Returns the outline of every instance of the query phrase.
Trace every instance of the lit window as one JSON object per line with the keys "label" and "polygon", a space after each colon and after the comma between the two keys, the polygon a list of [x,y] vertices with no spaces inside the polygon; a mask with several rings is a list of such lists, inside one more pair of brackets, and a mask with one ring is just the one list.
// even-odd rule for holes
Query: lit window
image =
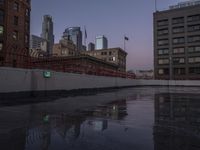
{"label": "lit window", "polygon": [[174,38],[173,40],[173,44],[181,44],[185,42],[185,38],[183,37],[177,37],[179,38]]}
{"label": "lit window", "polygon": [[184,47],[181,47],[177,48],[173,48],[173,53],[176,54],[184,53],[185,52],[185,48]]}
{"label": "lit window", "polygon": [[159,59],[158,62],[159,65],[162,65],[169,64],[169,59]]}

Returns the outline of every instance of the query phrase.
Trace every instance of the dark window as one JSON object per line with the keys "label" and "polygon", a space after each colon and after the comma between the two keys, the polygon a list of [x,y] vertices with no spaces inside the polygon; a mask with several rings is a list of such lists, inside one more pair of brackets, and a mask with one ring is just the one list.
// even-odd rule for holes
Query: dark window
{"label": "dark window", "polygon": [[157,23],[158,26],[164,26],[168,25],[168,20],[166,19],[164,20],[159,20]]}
{"label": "dark window", "polygon": [[168,68],[164,68],[162,69],[158,69],[158,74],[161,75],[169,75],[169,69]]}
{"label": "dark window", "polygon": [[14,4],[13,9],[17,11],[19,11],[19,3],[18,2],[14,2]]}
{"label": "dark window", "polygon": [[196,15],[188,16],[187,18],[188,22],[199,21],[200,21],[200,14],[198,14]]}
{"label": "dark window", "polygon": [[184,17],[179,17],[177,18],[173,18],[172,20],[172,24],[175,24],[184,23]]}
{"label": "dark window", "polygon": [[4,27],[0,25],[0,36],[2,36],[4,32]]}
{"label": "dark window", "polygon": [[4,4],[4,0],[0,0],[0,5]]}
{"label": "dark window", "polygon": [[184,27],[182,26],[180,27],[174,27],[173,29],[173,33],[183,33],[184,31]]}
{"label": "dark window", "polygon": [[173,48],[173,53],[176,54],[184,53],[185,52],[185,48],[183,47],[179,47],[177,48]]}
{"label": "dark window", "polygon": [[25,27],[26,31],[29,31],[29,22],[26,21],[25,23]]}
{"label": "dark window", "polygon": [[158,33],[157,31],[158,35],[167,35],[168,33],[168,28],[163,29],[158,30]]}
{"label": "dark window", "polygon": [[188,43],[200,42],[200,35],[195,35],[197,36],[189,36],[188,39]]}
{"label": "dark window", "polygon": [[170,44],[169,43],[168,39],[161,39],[163,40],[158,40],[158,46],[166,45]]}
{"label": "dark window", "polygon": [[165,49],[167,48],[163,49],[158,49],[158,55],[165,55],[169,54],[169,49]]}
{"label": "dark window", "polygon": [[0,10],[0,23],[3,23],[4,21],[4,11]]}
{"label": "dark window", "polygon": [[14,16],[14,25],[18,25],[18,20],[19,20],[17,16]]}
{"label": "dark window", "polygon": [[179,37],[177,38],[173,38],[173,44],[181,44],[185,42],[185,38],[183,37]]}
{"label": "dark window", "polygon": [[200,52],[200,46],[191,46],[193,47],[188,47],[188,51],[189,53],[193,53]]}
{"label": "dark window", "polygon": [[185,68],[174,68],[174,74],[177,75],[184,75],[185,73]]}
{"label": "dark window", "polygon": [[25,35],[25,43],[27,44],[29,40],[29,35]]}
{"label": "dark window", "polygon": [[173,58],[173,64],[184,64],[185,62],[185,58]]}
{"label": "dark window", "polygon": [[200,74],[200,67],[193,67],[189,68],[189,73],[192,74]]}
{"label": "dark window", "polygon": [[188,30],[189,32],[198,31],[200,30],[200,24],[196,24],[198,25],[192,25],[188,26]]}
{"label": "dark window", "polygon": [[1,41],[0,43],[0,51],[2,51],[3,47],[3,43]]}

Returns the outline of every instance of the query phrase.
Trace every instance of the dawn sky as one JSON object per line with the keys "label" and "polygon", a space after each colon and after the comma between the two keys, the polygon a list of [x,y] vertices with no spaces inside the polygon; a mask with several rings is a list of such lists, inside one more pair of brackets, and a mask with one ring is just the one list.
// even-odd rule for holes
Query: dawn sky
{"label": "dawn sky", "polygon": [[[153,14],[155,7],[154,0],[32,0],[31,19],[31,34],[40,35],[42,28],[42,15],[48,14],[53,17],[54,27],[55,42],[59,41],[65,28],[73,26],[80,26],[84,32],[84,26],[86,26],[87,32],[87,43],[91,42],[95,42],[95,37],[98,35],[105,35],[108,39],[108,48],[119,47],[123,48],[123,38],[124,34],[130,39],[126,43],[126,51],[128,52],[127,63],[127,69],[153,69]],[[170,5],[171,5],[184,0],[157,0],[158,2],[157,6],[159,10],[166,9]]]}

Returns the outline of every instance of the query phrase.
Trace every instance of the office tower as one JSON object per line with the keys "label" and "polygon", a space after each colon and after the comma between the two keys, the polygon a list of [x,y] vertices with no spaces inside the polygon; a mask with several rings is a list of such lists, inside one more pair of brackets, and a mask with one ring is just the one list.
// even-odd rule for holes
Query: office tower
{"label": "office tower", "polygon": [[85,51],[87,50],[87,47],[84,45],[82,45],[82,50]]}
{"label": "office tower", "polygon": [[41,48],[41,44],[45,41],[46,41],[46,40],[42,38],[35,35],[31,35],[30,38],[30,44],[29,48],[32,49],[40,49]]}
{"label": "office tower", "polygon": [[95,50],[95,44],[90,42],[88,45],[88,51],[92,51]]}
{"label": "office tower", "polygon": [[30,11],[31,5],[30,0],[1,0],[0,3],[0,55],[0,66],[4,65],[16,67],[21,67],[17,65],[19,64],[23,64],[24,60],[27,57],[20,58],[17,56],[22,55],[27,55],[28,57],[29,45],[30,25]]}
{"label": "office tower", "polygon": [[95,45],[97,50],[102,49],[107,49],[108,47],[108,42],[106,37],[104,36],[97,36],[96,38]]}
{"label": "office tower", "polygon": [[172,6],[167,10],[162,11],[158,11],[154,13],[154,68],[155,72],[154,75],[156,79],[200,79],[200,0],[196,1],[190,1],[178,3],[178,5]]}
{"label": "office tower", "polygon": [[65,29],[65,30],[63,34],[63,38],[66,39],[73,41],[73,42],[76,46],[76,49],[80,51],[82,50],[82,33],[80,29],[80,27],[72,27]]}
{"label": "office tower", "polygon": [[44,15],[43,18],[42,28],[42,32],[41,37],[46,40],[47,40],[48,44],[47,45],[47,51],[48,55],[52,55],[53,48],[54,42],[53,26],[53,24],[52,17],[49,15]]}

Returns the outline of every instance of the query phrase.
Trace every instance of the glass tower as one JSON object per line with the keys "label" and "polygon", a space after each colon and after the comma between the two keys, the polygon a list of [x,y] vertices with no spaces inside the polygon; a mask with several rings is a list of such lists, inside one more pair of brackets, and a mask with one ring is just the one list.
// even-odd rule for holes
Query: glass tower
{"label": "glass tower", "polygon": [[104,36],[98,36],[97,35],[95,44],[96,46],[96,50],[103,49],[107,49],[108,47],[108,41],[106,37]]}

